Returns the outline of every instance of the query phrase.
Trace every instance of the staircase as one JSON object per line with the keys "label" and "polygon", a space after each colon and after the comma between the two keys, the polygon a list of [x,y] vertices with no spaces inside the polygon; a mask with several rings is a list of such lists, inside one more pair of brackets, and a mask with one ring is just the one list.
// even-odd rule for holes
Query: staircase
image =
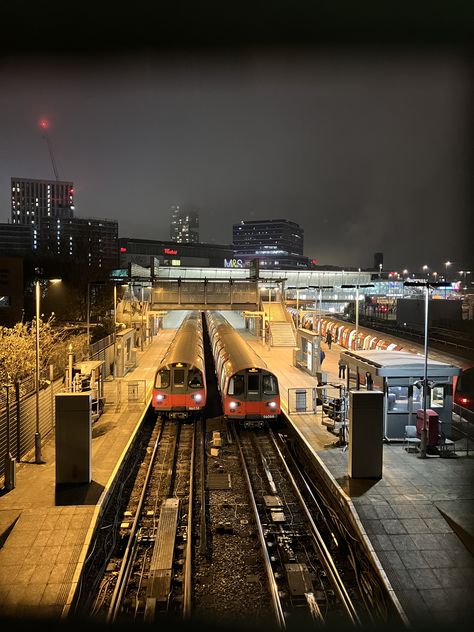
{"label": "staircase", "polygon": [[270,322],[271,344],[276,347],[293,347],[296,345],[295,336],[291,324],[287,322]]}

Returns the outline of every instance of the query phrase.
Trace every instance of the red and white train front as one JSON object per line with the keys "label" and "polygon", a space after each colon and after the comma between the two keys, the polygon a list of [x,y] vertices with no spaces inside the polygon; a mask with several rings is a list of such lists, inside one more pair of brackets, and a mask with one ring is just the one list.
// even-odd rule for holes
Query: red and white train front
{"label": "red and white train front", "polygon": [[215,312],[207,312],[206,317],[219,387],[221,394],[224,416],[229,419],[242,420],[245,426],[256,426],[263,425],[264,421],[276,419],[280,412],[280,401],[277,377],[269,370],[264,362],[242,338],[223,316]]}
{"label": "red and white train front", "polygon": [[173,418],[186,418],[195,416],[204,408],[206,401],[206,388],[201,313],[192,312],[182,323],[160,364],[156,372],[153,393],[152,404],[157,414]]}

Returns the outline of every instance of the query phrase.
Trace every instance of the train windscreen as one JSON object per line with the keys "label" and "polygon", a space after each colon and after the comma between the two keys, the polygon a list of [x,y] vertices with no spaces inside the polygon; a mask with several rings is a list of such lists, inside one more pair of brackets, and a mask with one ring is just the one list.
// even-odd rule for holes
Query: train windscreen
{"label": "train windscreen", "polygon": [[157,372],[155,382],[155,388],[165,388],[169,387],[170,381],[170,371],[167,369],[162,369]]}
{"label": "train windscreen", "polygon": [[240,396],[244,394],[245,388],[245,375],[234,375],[230,380],[228,390],[228,395]]}
{"label": "train windscreen", "polygon": [[266,395],[278,395],[278,386],[277,381],[274,375],[269,374],[263,376],[263,393]]}
{"label": "train windscreen", "polygon": [[203,386],[203,382],[201,372],[197,370],[188,373],[188,383],[189,387],[194,388],[202,388]]}

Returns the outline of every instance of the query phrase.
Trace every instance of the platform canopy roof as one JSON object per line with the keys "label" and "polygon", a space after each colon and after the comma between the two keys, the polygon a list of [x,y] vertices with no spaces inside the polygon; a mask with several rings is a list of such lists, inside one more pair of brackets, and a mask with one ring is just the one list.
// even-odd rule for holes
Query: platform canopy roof
{"label": "platform canopy roof", "polygon": [[[375,350],[368,351],[344,351],[341,354],[351,366],[358,366],[365,371],[369,370],[377,375],[385,377],[422,377],[424,374],[424,355],[401,351]],[[449,377],[461,374],[461,368],[457,366],[434,360],[428,358],[428,377],[432,378],[437,377]]]}

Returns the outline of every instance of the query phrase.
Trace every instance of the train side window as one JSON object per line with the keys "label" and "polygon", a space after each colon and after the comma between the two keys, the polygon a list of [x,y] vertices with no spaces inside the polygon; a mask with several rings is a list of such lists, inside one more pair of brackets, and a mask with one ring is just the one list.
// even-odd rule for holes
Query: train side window
{"label": "train side window", "polygon": [[243,395],[244,391],[244,375],[234,375],[230,380],[228,390],[228,394],[238,396]]}
{"label": "train side window", "polygon": [[156,388],[165,388],[169,387],[170,379],[170,371],[167,369],[162,369],[157,372],[156,376],[155,385]]}
{"label": "train side window", "polygon": [[247,391],[248,394],[259,394],[260,388],[260,375],[258,374],[248,374]]}
{"label": "train side window", "polygon": [[184,369],[176,369],[175,367],[174,372],[174,386],[184,386],[184,376],[185,374]]}
{"label": "train side window", "polygon": [[278,392],[277,381],[274,375],[263,375],[263,393],[267,395],[276,395]]}
{"label": "train side window", "polygon": [[189,376],[189,378],[188,383],[191,388],[201,388],[203,385],[201,373],[200,371],[193,371]]}

